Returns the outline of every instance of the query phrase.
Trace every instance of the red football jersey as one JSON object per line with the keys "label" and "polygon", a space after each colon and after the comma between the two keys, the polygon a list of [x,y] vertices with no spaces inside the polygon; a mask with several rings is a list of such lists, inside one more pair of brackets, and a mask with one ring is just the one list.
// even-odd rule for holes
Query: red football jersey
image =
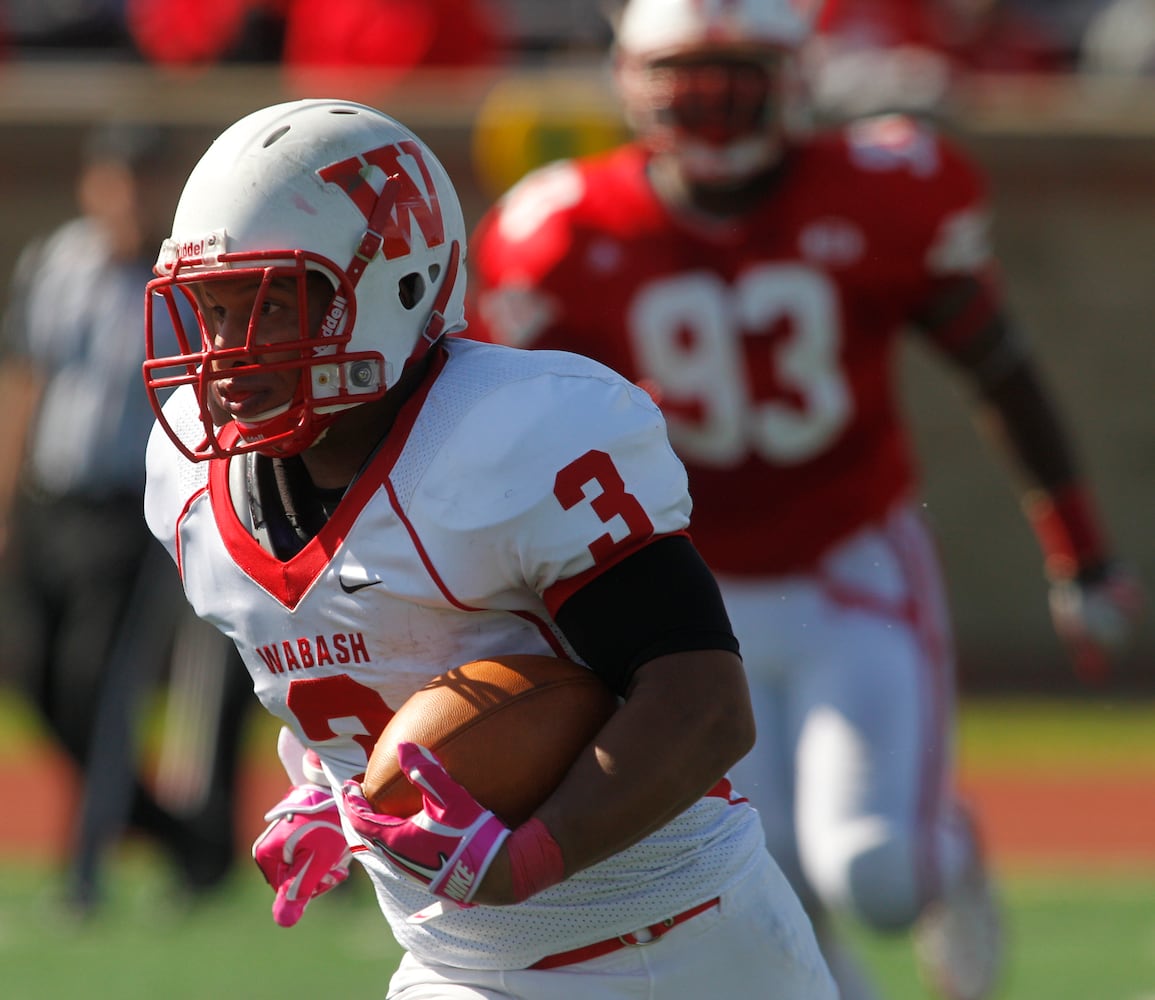
{"label": "red football jersey", "polygon": [[[932,131],[905,118],[886,116],[806,139],[791,150],[768,197],[740,219],[725,222],[673,213],[655,196],[646,176],[647,153],[632,144],[601,156],[547,166],[518,183],[481,221],[473,245],[472,335],[526,347],[564,349],[592,356],[652,390],[667,418],[671,441],[688,470],[694,503],[693,538],[705,558],[717,572],[773,575],[807,569],[830,546],[872,521],[913,490],[913,459],[899,410],[894,357],[898,335],[949,277],[990,269],[983,180],[964,155]],[[986,323],[989,311],[968,310],[968,323]]]}

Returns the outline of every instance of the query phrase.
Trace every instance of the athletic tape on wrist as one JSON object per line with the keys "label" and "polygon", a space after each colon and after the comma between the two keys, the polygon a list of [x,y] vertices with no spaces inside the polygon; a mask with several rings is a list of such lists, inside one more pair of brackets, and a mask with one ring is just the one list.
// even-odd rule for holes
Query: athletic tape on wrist
{"label": "athletic tape on wrist", "polygon": [[563,880],[565,876],[564,863],[560,848],[544,823],[534,817],[513,831],[506,842],[510,861],[513,892],[516,902],[520,902]]}
{"label": "athletic tape on wrist", "polygon": [[1044,554],[1046,573],[1053,578],[1068,578],[1076,576],[1081,568],[1100,562],[1105,558],[1106,545],[1089,492],[1080,484],[1072,484],[1048,496],[1040,495],[1027,500],[1027,515]]}

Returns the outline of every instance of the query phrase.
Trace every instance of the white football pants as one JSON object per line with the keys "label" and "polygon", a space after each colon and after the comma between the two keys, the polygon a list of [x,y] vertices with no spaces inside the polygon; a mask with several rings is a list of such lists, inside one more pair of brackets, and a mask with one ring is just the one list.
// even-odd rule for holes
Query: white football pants
{"label": "white football pants", "polygon": [[842,543],[810,574],[773,579],[721,578],[720,582],[750,680],[758,727],[756,748],[731,772],[736,789],[748,796],[761,815],[770,851],[807,905],[850,913],[877,929],[908,928],[924,905],[958,877],[972,848],[970,831],[955,811],[951,784],[954,699],[952,640],[937,553],[920,514],[902,507],[879,526]]}

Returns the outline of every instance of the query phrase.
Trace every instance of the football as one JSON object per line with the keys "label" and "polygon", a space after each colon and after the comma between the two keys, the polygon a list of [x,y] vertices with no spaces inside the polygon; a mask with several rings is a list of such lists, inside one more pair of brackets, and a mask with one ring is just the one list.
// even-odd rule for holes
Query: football
{"label": "football", "polygon": [[574,760],[617,708],[617,698],[595,673],[571,661],[547,656],[522,654],[475,661],[450,670],[427,683],[402,704],[378,738],[361,785],[367,799],[380,814],[409,817],[422,809],[422,795],[399,769],[396,750],[400,742],[415,742],[432,750],[457,782],[512,829],[524,822],[559,784]]}

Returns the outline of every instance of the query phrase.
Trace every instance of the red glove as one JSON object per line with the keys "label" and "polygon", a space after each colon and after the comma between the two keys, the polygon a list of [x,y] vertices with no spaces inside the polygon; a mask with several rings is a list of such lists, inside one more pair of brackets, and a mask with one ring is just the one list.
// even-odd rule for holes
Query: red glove
{"label": "red glove", "polygon": [[351,826],[367,844],[396,870],[428,887],[435,895],[464,905],[471,900],[501,846],[511,832],[491,811],[484,809],[446,770],[430,750],[413,743],[400,743],[397,758],[408,779],[423,792],[423,809],[412,817],[404,818],[375,813],[356,781],[347,781],[342,789],[345,811]]}
{"label": "red glove", "polygon": [[271,823],[253,843],[252,855],[265,878],[276,893],[272,908],[273,918],[279,926],[291,927],[300,919],[309,901],[345,881],[348,877],[351,853],[342,828],[340,817],[332,791],[317,785],[295,786],[264,818]]}

